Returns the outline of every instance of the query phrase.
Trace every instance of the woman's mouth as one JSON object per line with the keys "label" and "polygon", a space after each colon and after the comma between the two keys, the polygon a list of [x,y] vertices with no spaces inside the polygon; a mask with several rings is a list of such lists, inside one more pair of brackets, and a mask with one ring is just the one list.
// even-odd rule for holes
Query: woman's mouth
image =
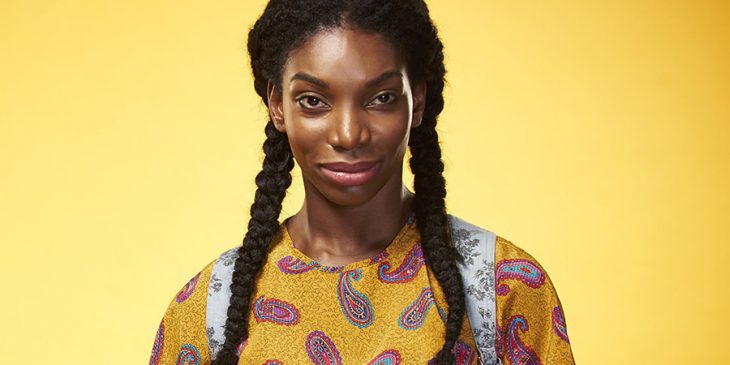
{"label": "woman's mouth", "polygon": [[355,186],[364,184],[374,176],[379,164],[376,162],[363,162],[351,163],[340,162],[336,163],[326,163],[321,165],[323,173],[327,178],[340,185],[347,186]]}

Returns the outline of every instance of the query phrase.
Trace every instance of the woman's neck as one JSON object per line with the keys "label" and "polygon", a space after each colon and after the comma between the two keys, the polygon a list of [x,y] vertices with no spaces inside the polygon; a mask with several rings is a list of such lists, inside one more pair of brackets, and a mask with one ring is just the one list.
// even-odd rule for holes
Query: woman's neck
{"label": "woman's neck", "polygon": [[400,189],[389,189],[392,191],[382,191],[363,205],[346,207],[334,204],[326,199],[308,194],[300,211],[287,221],[287,228],[295,247],[309,257],[326,266],[341,266],[371,257],[388,246],[406,222],[407,218],[410,213],[413,194],[401,183]]}

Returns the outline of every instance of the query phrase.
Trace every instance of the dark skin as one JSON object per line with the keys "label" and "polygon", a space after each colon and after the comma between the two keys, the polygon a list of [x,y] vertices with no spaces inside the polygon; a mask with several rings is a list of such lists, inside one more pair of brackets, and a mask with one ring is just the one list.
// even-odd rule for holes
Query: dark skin
{"label": "dark skin", "polygon": [[[325,265],[340,266],[372,257],[387,246],[405,223],[410,211],[412,194],[402,182],[403,162],[411,129],[420,125],[425,103],[425,83],[412,85],[408,77],[405,60],[396,48],[379,35],[346,28],[319,31],[291,53],[284,67],[280,89],[269,82],[268,99],[270,115],[278,131],[287,133],[292,152],[301,169],[305,191],[305,199],[301,210],[287,221],[287,228],[296,248],[309,257]],[[368,170],[369,178],[362,182],[345,184],[332,179],[333,172],[330,167],[333,163],[364,163],[373,167]],[[334,174],[351,176],[338,171]]]}

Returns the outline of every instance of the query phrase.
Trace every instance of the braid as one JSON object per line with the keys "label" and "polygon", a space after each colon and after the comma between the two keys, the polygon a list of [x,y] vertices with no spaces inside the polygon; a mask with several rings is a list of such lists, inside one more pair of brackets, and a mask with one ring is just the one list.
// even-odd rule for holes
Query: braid
{"label": "braid", "polygon": [[232,276],[230,304],[227,313],[225,328],[225,342],[212,365],[232,365],[238,362],[237,346],[248,336],[248,318],[249,308],[256,285],[256,277],[267,257],[269,244],[279,232],[278,220],[284,198],[292,180],[290,173],[294,165],[292,154],[285,134],[277,131],[270,120],[265,128],[267,138],[263,146],[265,154],[262,171],[256,176],[256,188],[255,199],[250,211],[251,216],[242,246],[238,250],[238,257],[235,262]]}
{"label": "braid", "polygon": [[[444,165],[441,160],[441,153],[435,129],[431,126],[429,130],[423,129],[421,133],[412,135],[410,145],[412,154],[410,165],[414,175],[414,189],[416,193],[414,198],[413,207],[421,236],[423,248],[428,264],[444,291],[448,307],[445,342],[437,357],[439,365],[450,364],[454,361],[451,350],[454,346],[462,328],[465,307],[463,286],[461,280],[461,276],[456,266],[454,248],[450,243],[449,225],[445,209],[445,181],[442,175]],[[422,125],[418,129],[426,127]]]}
{"label": "braid", "polygon": [[465,296],[461,276],[456,266],[456,252],[450,240],[450,234],[444,199],[446,195],[445,181],[442,173],[444,169],[435,121],[443,108],[444,103],[442,93],[444,85],[445,68],[443,64],[443,48],[441,42],[436,38],[433,76],[427,84],[426,107],[421,125],[413,130],[409,144],[411,152],[410,166],[414,176],[414,186],[415,194],[413,206],[422,240],[423,249],[429,265],[445,293],[448,309],[446,326],[445,343],[436,358],[439,365],[453,364],[452,350],[461,331],[465,309]]}

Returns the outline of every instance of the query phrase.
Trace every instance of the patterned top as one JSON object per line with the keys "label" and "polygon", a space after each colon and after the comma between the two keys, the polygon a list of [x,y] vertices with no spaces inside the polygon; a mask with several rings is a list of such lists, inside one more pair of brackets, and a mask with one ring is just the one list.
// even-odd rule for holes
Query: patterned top
{"label": "patterned top", "polygon": [[[311,259],[295,247],[283,223],[260,274],[249,316],[249,338],[239,346],[241,364],[429,364],[443,344],[447,306],[443,291],[425,260],[416,224],[411,219],[400,231],[388,247],[373,257],[343,266],[325,266]],[[457,365],[490,364],[574,364],[560,302],[546,273],[531,256],[501,237],[495,237],[493,274],[483,276],[496,296],[496,317],[488,311],[481,314],[497,324],[486,327],[490,334],[473,331],[467,314],[454,351]],[[227,306],[226,290],[229,283],[220,277],[221,267],[232,267],[236,256],[234,249],[222,255],[190,280],[170,303],[157,332],[149,364],[210,364],[223,339],[221,330],[211,322],[211,307]],[[480,359],[474,336],[493,339],[496,363]],[[470,259],[468,250],[457,245],[462,263]],[[465,285],[466,295],[474,295],[474,288],[485,284]],[[453,239],[458,240],[459,231],[453,231]]]}

